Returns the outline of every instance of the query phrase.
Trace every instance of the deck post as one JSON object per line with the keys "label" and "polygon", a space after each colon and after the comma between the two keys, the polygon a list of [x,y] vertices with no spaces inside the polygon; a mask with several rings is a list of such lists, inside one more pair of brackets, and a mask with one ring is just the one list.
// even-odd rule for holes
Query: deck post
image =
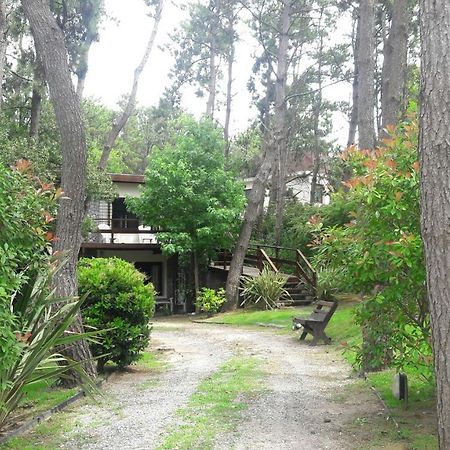
{"label": "deck post", "polygon": [[259,272],[261,273],[263,269],[263,257],[261,249],[261,248],[258,244],[257,249],[257,264]]}

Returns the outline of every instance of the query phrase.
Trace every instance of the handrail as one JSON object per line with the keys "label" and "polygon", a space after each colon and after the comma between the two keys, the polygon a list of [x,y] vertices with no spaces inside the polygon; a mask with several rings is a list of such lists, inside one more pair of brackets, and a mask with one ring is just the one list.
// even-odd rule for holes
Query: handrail
{"label": "handrail", "polygon": [[[267,254],[263,249],[259,248],[258,250],[269,265],[272,270],[276,273],[278,273],[278,269],[274,264],[270,258]],[[261,269],[260,270],[261,272]]]}
{"label": "handrail", "polygon": [[306,265],[307,265],[311,272],[315,273],[315,269],[313,268],[308,260],[304,255],[299,249],[296,249],[297,253]]}

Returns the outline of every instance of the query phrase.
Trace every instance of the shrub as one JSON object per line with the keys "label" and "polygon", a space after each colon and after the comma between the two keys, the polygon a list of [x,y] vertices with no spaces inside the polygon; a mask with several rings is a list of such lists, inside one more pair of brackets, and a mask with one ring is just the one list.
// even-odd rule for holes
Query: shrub
{"label": "shrub", "polygon": [[246,276],[241,277],[242,287],[241,289],[244,299],[241,306],[253,305],[260,308],[267,309],[272,309],[276,308],[278,303],[283,299],[289,298],[289,294],[284,287],[287,281],[287,276],[272,271],[265,266],[260,275],[256,277]]}
{"label": "shrub", "polygon": [[[73,299],[67,299],[59,308],[53,308],[56,300],[51,293],[50,284],[54,273],[50,270],[31,273],[20,291],[14,293],[11,303],[14,316],[14,331],[13,336],[17,345],[9,355],[9,365],[0,364],[0,428],[4,425],[9,416],[18,406],[29,386],[39,381],[52,380],[56,378],[64,377],[66,372],[75,370],[84,382],[88,392],[94,391],[95,387],[82,368],[82,363],[66,359],[63,355],[56,353],[55,348],[71,344],[82,339],[91,338],[97,333],[74,333],[66,334],[66,330],[70,328],[76,317],[83,300]],[[57,270],[55,265],[52,270]]]}
{"label": "shrub", "polygon": [[52,235],[51,230],[56,201],[57,193],[52,185],[43,183],[31,173],[30,164],[26,161],[20,161],[11,169],[0,163],[0,372],[8,369],[13,365],[20,350],[15,334],[17,327],[17,321],[11,299],[18,296],[23,288],[27,285],[30,276],[46,267],[49,257],[48,249]]}
{"label": "shrub", "polygon": [[197,309],[201,312],[209,314],[213,314],[218,312],[226,300],[225,295],[225,289],[220,289],[216,291],[213,289],[206,288],[202,288],[198,296],[195,304]]}
{"label": "shrub", "polygon": [[390,130],[390,137],[384,140],[382,146],[372,151],[363,151],[350,147],[344,155],[353,172],[353,177],[345,183],[349,191],[335,194],[337,200],[353,205],[352,220],[344,226],[325,228],[322,223],[315,224],[317,233],[316,266],[336,275],[336,285],[351,292],[364,294],[365,299],[356,310],[356,321],[363,327],[365,342],[358,350],[358,361],[366,368],[371,370],[381,368],[388,364],[403,370],[413,367],[428,377],[431,373],[430,324],[426,291],[424,259],[420,228],[419,164],[417,156],[418,127],[416,121],[412,120]]}
{"label": "shrub", "polygon": [[150,333],[149,319],[153,316],[154,308],[155,291],[152,284],[145,284],[145,276],[138,271],[132,264],[117,258],[98,258],[94,259],[82,259],[79,263],[78,277],[80,295],[87,295],[87,300],[82,309],[85,325],[101,330],[109,330],[105,335],[101,343],[92,344],[92,353],[99,358],[99,370],[103,369],[104,364],[108,361],[112,361],[120,367],[124,367],[139,359],[141,353],[148,345]]}

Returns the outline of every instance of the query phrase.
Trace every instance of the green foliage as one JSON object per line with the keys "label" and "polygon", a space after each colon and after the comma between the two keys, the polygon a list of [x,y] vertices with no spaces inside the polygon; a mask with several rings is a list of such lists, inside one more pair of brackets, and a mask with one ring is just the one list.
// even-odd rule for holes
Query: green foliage
{"label": "green foliage", "polygon": [[247,276],[242,276],[241,278],[242,288],[241,288],[244,299],[242,305],[248,306],[249,305],[255,306],[264,309],[273,309],[278,307],[278,304],[281,300],[289,298],[289,294],[284,287],[287,281],[287,277],[283,274],[277,273],[271,270],[266,266],[257,277]]}
{"label": "green foliage", "polygon": [[206,254],[218,248],[228,248],[235,241],[245,200],[242,183],[238,182],[233,175],[225,170],[223,153],[224,145],[220,130],[214,126],[212,122],[206,119],[199,122],[188,116],[184,116],[174,124],[174,144],[161,149],[155,148],[150,156],[149,167],[145,176],[145,184],[140,198],[127,200],[133,211],[148,225],[161,227],[166,232],[158,234],[158,239],[167,253],[184,253],[195,251]]}
{"label": "green foliage", "polygon": [[86,384],[87,389],[93,392],[94,386],[92,382],[82,369],[81,363],[70,360],[54,351],[60,346],[69,345],[82,339],[91,339],[96,333],[66,333],[76,318],[83,300],[75,299],[62,300],[54,298],[50,288],[50,283],[58,264],[53,264],[52,270],[41,272],[36,270],[13,296],[11,303],[14,319],[14,337],[17,344],[13,350],[8,356],[8,365],[2,360],[0,367],[0,429],[11,413],[16,408],[30,387],[36,383],[61,377],[70,370],[75,370]]}
{"label": "green foliage", "polygon": [[223,289],[216,290],[207,288],[202,288],[196,300],[196,308],[200,311],[209,314],[213,314],[218,312],[226,300],[225,295],[225,290]]}
{"label": "green foliage", "polygon": [[361,151],[350,147],[345,156],[354,172],[354,178],[346,182],[349,192],[336,194],[335,199],[353,205],[352,220],[345,226],[324,228],[322,223],[313,224],[317,237],[317,256],[315,262],[319,266],[338,275],[337,284],[342,287],[346,286],[348,292],[357,292],[365,295],[366,299],[358,309],[356,317],[358,323],[364,327],[365,337],[371,347],[364,346],[359,349],[359,362],[368,358],[372,367],[379,367],[386,363],[391,363],[400,369],[405,370],[412,366],[422,368],[424,376],[429,376],[431,368],[431,349],[429,343],[429,318],[425,286],[425,270],[420,229],[419,190],[419,168],[417,160],[417,125],[413,120],[402,125],[396,130],[391,129],[391,135],[375,152]]}
{"label": "green foliage", "polygon": [[10,169],[0,164],[0,313],[0,371],[6,370],[15,362],[20,352],[20,347],[15,336],[18,324],[11,301],[16,293],[20,293],[29,280],[30,274],[36,273],[47,261],[49,257],[48,249],[52,235],[51,230],[56,204],[56,197],[60,194],[55,191],[52,185],[45,184],[31,175],[29,164],[25,161],[21,161],[15,168]]}
{"label": "green foliage", "polygon": [[78,274],[80,295],[85,295],[87,299],[83,307],[82,312],[85,324],[100,330],[108,330],[101,342],[94,343],[91,347],[93,354],[99,358],[100,369],[109,360],[114,362],[120,367],[124,367],[139,359],[141,353],[149,343],[150,329],[149,320],[153,316],[155,293],[153,286],[145,283],[145,276],[138,271],[132,264],[117,258],[80,259]]}
{"label": "green foliage", "polygon": [[[318,206],[301,203],[294,199],[292,199],[286,202],[284,214],[283,227],[281,245],[285,247],[300,249],[305,256],[310,257],[315,253],[314,241],[315,235],[311,226],[311,222],[316,223],[320,223],[323,227],[340,226],[350,221],[349,213],[352,211],[352,203],[341,201],[337,199],[329,205]],[[266,243],[274,243],[274,236],[275,214],[272,209],[265,216],[260,241]],[[280,256],[292,257],[283,251]]]}

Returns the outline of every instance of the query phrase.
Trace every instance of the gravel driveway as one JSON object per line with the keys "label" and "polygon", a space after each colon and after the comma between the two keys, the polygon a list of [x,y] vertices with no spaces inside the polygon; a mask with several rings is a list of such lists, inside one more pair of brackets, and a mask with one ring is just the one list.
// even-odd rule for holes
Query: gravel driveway
{"label": "gravel driveway", "polygon": [[370,393],[353,393],[347,387],[355,382],[350,377],[350,370],[335,350],[327,346],[310,347],[293,339],[293,335],[281,334],[267,330],[251,330],[218,325],[195,324],[188,321],[170,318],[157,321],[152,337],[152,347],[165,353],[169,368],[158,375],[137,371],[113,376],[105,386],[105,399],[97,405],[87,404],[79,406],[75,429],[68,434],[62,448],[74,450],[96,449],[147,450],[155,449],[164,440],[164,433],[174,429],[179,420],[175,411],[185,405],[199,383],[235,354],[251,355],[263,360],[266,374],[264,388],[251,402],[238,429],[216,439],[216,450],[242,449],[261,450],[266,449],[337,450],[358,448],[359,436],[344,430],[346,425],[363,416],[381,413],[380,405]]}

